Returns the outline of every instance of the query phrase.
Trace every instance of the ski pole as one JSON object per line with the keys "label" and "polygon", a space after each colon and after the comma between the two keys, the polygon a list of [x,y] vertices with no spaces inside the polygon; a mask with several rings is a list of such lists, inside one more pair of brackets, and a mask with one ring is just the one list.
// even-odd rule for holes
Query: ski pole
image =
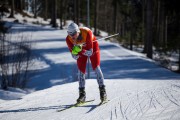
{"label": "ski pole", "polygon": [[[112,35],[98,39],[93,41],[94,42],[107,39],[108,38],[114,37],[119,35],[119,33]],[[85,43],[81,43],[83,44],[74,44],[77,45],[82,45],[82,46],[87,44]],[[72,50],[72,49],[71,48],[71,50]]]}
{"label": "ski pole", "polygon": [[[105,37],[92,41],[93,42],[94,42],[107,39],[108,38],[114,37],[119,35],[119,33]],[[83,43],[81,44],[77,44],[80,45],[85,45],[87,43]]]}
{"label": "ski pole", "polygon": [[112,35],[98,39],[94,41],[93,42],[101,40],[106,40],[104,39],[110,38],[116,36],[120,35],[119,34],[119,33]]}

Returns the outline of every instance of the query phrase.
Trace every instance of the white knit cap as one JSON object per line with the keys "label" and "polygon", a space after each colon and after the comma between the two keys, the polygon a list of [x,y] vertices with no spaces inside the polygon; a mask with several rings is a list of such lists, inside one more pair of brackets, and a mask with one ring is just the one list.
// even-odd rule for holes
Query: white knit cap
{"label": "white knit cap", "polygon": [[72,34],[76,32],[80,32],[78,25],[76,23],[72,23],[68,26],[67,31],[68,33]]}

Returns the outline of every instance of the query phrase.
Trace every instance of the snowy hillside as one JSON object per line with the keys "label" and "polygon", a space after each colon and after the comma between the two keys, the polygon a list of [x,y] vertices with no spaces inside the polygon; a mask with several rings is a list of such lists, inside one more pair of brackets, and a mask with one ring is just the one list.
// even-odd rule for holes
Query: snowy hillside
{"label": "snowy hillside", "polygon": [[60,30],[47,27],[43,27],[32,25],[14,24],[12,28],[15,30],[20,30],[24,32],[24,34],[32,34],[32,39],[33,49],[33,53],[38,58],[35,60],[35,67],[31,68],[34,70],[39,70],[32,76],[32,80],[28,84],[28,90],[13,89],[12,87],[9,91],[0,90],[0,119],[3,120],[180,120],[180,75],[172,72],[157,65],[152,61],[148,59],[143,55],[127,50],[116,44],[104,41],[99,41],[101,52],[101,65],[105,80],[109,102],[101,106],[96,106],[100,103],[99,92],[97,82],[93,71],[91,71],[91,79],[86,80],[86,88],[87,100],[95,99],[95,101],[86,104],[80,107],[73,108],[60,112],[55,112],[75,103],[78,96],[78,82],[73,80],[73,75],[76,70],[76,61],[72,59],[65,42],[65,38],[67,34],[66,30]]}

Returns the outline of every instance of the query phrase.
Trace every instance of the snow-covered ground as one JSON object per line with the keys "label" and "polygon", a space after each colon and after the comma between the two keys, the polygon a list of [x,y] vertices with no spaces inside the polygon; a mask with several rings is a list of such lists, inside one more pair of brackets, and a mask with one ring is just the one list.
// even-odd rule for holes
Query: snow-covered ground
{"label": "snow-covered ground", "polygon": [[138,53],[127,50],[120,46],[114,43],[103,41],[99,41],[101,52],[101,67],[104,74],[108,98],[110,100],[108,103],[101,106],[97,106],[100,101],[98,87],[94,72],[91,69],[91,79],[86,79],[86,90],[87,100],[95,99],[95,101],[88,103],[84,106],[73,108],[60,112],[55,112],[59,109],[62,109],[76,102],[78,95],[78,82],[73,80],[73,77],[76,71],[76,61],[72,59],[66,45],[65,38],[67,34],[66,29],[64,30],[55,29],[48,27],[44,27],[27,24],[13,24],[13,30],[19,30],[26,34],[32,34],[32,40],[30,41],[32,44],[33,54],[36,56],[35,63],[32,69],[36,71],[28,85],[28,90],[24,90],[11,88],[7,91],[0,90],[0,119],[3,120],[180,120],[180,75],[172,72],[157,65],[152,60],[148,59],[143,55]]}

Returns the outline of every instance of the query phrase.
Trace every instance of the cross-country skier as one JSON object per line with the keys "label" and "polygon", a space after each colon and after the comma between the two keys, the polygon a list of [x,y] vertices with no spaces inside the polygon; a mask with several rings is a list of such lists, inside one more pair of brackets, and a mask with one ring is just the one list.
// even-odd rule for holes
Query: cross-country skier
{"label": "cross-country skier", "polygon": [[96,40],[96,37],[95,37],[90,29],[86,27],[78,27],[78,25],[74,23],[72,23],[68,26],[67,30],[68,36],[67,34],[66,41],[67,45],[74,59],[77,60],[78,71],[79,89],[79,98],[77,99],[77,103],[81,103],[85,102],[86,97],[85,88],[85,79],[86,65],[88,57],[90,58],[91,63],[92,67],[95,72],[97,76],[97,80],[99,87],[100,93],[100,97],[101,101],[105,101],[107,98],[107,96],[104,83],[104,79],[103,74],[100,67],[100,50],[99,46],[98,41],[94,41]]}

